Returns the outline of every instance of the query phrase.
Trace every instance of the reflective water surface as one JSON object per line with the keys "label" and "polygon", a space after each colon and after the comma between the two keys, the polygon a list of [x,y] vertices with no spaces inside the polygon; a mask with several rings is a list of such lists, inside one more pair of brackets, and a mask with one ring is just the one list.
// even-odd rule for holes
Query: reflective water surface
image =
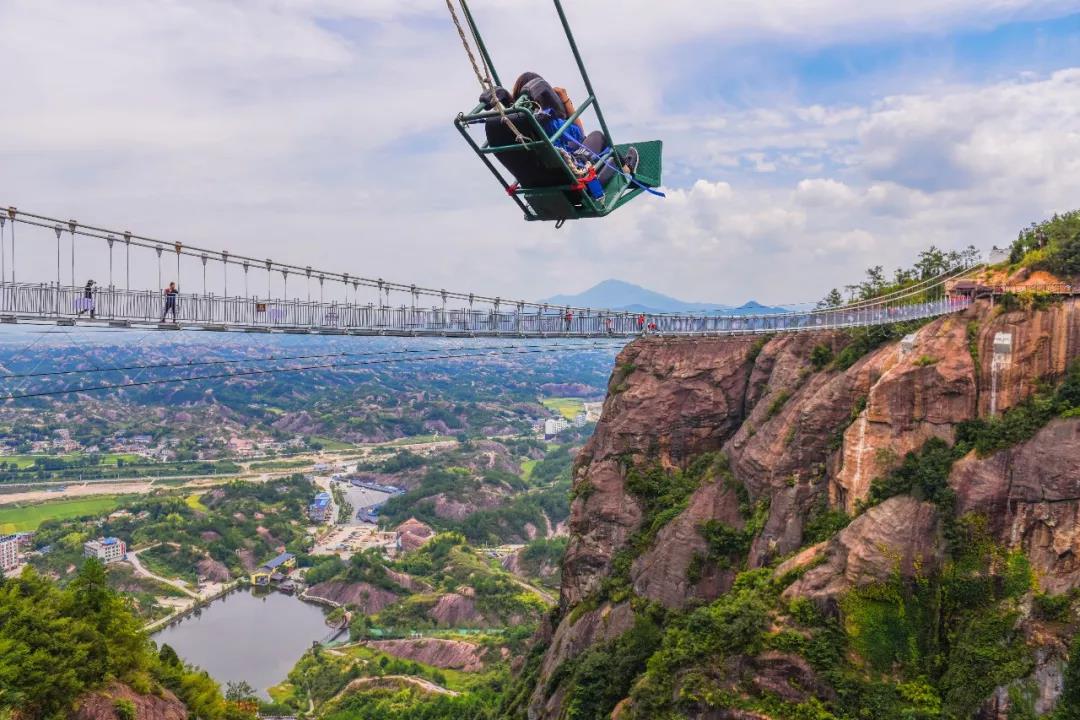
{"label": "reflective water surface", "polygon": [[258,690],[261,697],[269,699],[266,689],[283,681],[296,662],[312,643],[325,637],[330,629],[324,624],[324,611],[319,607],[282,593],[239,590],[211,603],[200,611],[155,634],[152,638],[160,645],[165,643],[173,647],[181,658],[206,670],[224,687],[228,681],[245,681]]}

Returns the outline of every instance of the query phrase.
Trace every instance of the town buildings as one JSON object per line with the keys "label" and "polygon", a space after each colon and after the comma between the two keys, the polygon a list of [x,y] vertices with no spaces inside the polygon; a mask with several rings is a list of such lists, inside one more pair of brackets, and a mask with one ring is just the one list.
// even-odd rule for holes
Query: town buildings
{"label": "town buildings", "polygon": [[0,536],[0,571],[6,571],[14,569],[19,565],[18,560],[19,536],[12,534]]}
{"label": "town buildings", "polygon": [[117,538],[113,537],[103,537],[96,540],[88,541],[84,543],[84,556],[96,558],[107,564],[122,560],[126,557],[126,544]]}
{"label": "town buildings", "polygon": [[555,437],[561,432],[569,428],[570,426],[569,422],[563,418],[547,418],[544,423],[544,437],[549,439]]}
{"label": "town buildings", "polygon": [[271,580],[278,581],[284,579],[284,572],[295,567],[296,563],[295,555],[286,552],[265,563],[251,573],[250,578],[252,584],[258,586],[266,586],[270,584]]}
{"label": "town buildings", "polygon": [[332,506],[330,493],[324,491],[317,494],[308,509],[309,519],[315,523],[326,523],[329,519],[330,509]]}

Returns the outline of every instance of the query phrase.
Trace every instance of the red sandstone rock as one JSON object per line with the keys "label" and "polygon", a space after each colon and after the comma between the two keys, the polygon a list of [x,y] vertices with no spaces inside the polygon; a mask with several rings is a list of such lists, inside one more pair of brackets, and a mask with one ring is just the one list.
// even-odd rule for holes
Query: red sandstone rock
{"label": "red sandstone rock", "polygon": [[433,638],[370,641],[365,644],[376,650],[401,658],[422,663],[436,667],[467,672],[477,672],[483,669],[484,664],[481,657],[485,648],[469,642]]}
{"label": "red sandstone rock", "polygon": [[169,690],[162,690],[160,697],[156,695],[141,695],[134,692],[130,687],[118,682],[113,682],[104,689],[79,698],[72,716],[73,720],[120,720],[115,710],[116,700],[128,700],[134,705],[136,720],[187,720],[188,714],[186,706]]}
{"label": "red sandstone rock", "polygon": [[897,496],[871,508],[854,520],[823,549],[825,562],[809,571],[784,591],[784,598],[806,597],[827,605],[851,589],[888,581],[897,574],[903,578],[932,575],[940,568],[944,553],[941,518],[935,505],[906,496]]}
{"label": "red sandstone rock", "polygon": [[949,482],[957,494],[957,513],[978,512],[988,516],[991,530],[1000,542],[1011,548],[1022,549],[1031,561],[1041,588],[1046,592],[1061,593],[1080,586],[1080,418],[1053,421],[1026,443],[981,459],[971,455],[955,464]]}
{"label": "red sandstone rock", "polygon": [[339,580],[329,580],[312,586],[306,591],[307,595],[331,601],[338,604],[354,606],[363,614],[375,614],[399,599],[395,593],[389,591],[364,582],[351,583]]}
{"label": "red sandstone rock", "polygon": [[414,518],[410,518],[395,528],[395,532],[399,533],[401,549],[405,551],[411,551],[419,548],[435,535],[435,531],[431,527],[420,521]]}

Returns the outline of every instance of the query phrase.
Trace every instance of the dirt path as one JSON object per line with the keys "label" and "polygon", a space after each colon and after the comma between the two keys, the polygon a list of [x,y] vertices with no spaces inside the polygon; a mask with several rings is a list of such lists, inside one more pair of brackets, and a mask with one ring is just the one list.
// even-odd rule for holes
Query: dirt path
{"label": "dirt path", "polygon": [[406,675],[385,675],[387,676],[358,678],[350,682],[334,699],[338,699],[347,694],[370,687],[377,688],[385,688],[397,684],[409,685],[427,693],[454,697],[459,695],[457,691],[450,690],[423,678]]}
{"label": "dirt path", "polygon": [[197,593],[189,589],[187,585],[177,580],[170,579],[154,574],[145,568],[138,557],[138,553],[151,548],[144,548],[143,550],[128,553],[126,559],[133,567],[137,575],[149,578],[170,586],[184,593],[195,600],[199,600],[203,598]]}
{"label": "dirt path", "polygon": [[557,598],[547,591],[531,584],[517,576],[511,573],[509,576],[511,580],[524,589],[532,592],[540,597],[546,602],[552,605],[557,604]]}

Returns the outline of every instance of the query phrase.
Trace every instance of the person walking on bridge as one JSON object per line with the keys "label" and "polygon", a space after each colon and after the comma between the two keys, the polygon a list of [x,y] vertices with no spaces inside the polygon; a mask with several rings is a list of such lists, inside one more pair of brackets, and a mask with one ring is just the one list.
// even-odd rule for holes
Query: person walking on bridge
{"label": "person walking on bridge", "polygon": [[84,288],[84,294],[77,313],[78,317],[89,311],[90,320],[95,318],[94,294],[96,282],[90,278],[87,282]]}
{"label": "person walking on bridge", "polygon": [[170,282],[169,286],[162,291],[165,298],[165,304],[161,320],[163,324],[165,321],[165,317],[171,312],[173,323],[176,323],[176,302],[178,290],[175,282]]}
{"label": "person walking on bridge", "polygon": [[572,327],[573,316],[573,312],[569,309],[567,309],[564,316],[565,330],[566,332],[570,332]]}

